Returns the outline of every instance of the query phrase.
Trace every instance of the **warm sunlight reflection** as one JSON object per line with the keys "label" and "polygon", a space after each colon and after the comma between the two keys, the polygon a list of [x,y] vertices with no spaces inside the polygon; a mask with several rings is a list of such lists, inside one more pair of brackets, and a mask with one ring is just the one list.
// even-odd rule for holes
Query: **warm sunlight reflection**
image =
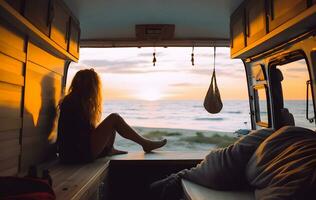
{"label": "warm sunlight reflection", "polygon": [[[42,104],[41,89],[42,91],[41,81],[33,80],[28,80],[29,85],[29,88],[26,88],[33,91],[31,94],[32,95],[31,98],[26,99],[25,102],[25,107],[28,112],[27,114],[30,119],[29,119],[32,123],[32,125],[37,126],[39,121],[39,118]],[[33,87],[30,87],[31,86]]]}
{"label": "warm sunlight reflection", "polygon": [[138,95],[139,99],[149,101],[153,101],[160,100],[162,97],[162,95],[160,91],[156,88],[147,88],[143,89]]}

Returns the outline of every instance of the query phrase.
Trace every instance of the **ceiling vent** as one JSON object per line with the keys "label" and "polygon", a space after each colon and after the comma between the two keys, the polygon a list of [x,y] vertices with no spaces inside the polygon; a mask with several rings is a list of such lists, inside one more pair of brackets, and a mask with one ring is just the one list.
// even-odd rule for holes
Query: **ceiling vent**
{"label": "ceiling vent", "polygon": [[175,25],[173,24],[140,24],[142,25],[137,25],[135,26],[136,32],[136,38],[139,40],[168,40],[173,39],[175,30]]}

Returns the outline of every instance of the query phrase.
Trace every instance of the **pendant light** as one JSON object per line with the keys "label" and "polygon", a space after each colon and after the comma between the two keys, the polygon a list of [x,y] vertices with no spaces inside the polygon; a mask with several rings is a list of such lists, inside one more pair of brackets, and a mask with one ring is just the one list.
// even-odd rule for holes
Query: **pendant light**
{"label": "pendant light", "polygon": [[192,66],[194,66],[194,44],[192,47],[191,60]]}

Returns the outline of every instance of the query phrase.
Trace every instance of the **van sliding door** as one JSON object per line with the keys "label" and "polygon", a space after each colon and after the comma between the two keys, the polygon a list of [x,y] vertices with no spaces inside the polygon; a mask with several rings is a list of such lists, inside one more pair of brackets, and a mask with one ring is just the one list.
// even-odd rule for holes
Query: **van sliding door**
{"label": "van sliding door", "polygon": [[251,104],[251,109],[252,107],[251,115],[253,123],[253,128],[258,129],[265,127],[271,127],[271,117],[270,112],[269,95],[269,91],[266,72],[264,65],[260,64],[248,64],[247,68],[248,78],[249,89]]}

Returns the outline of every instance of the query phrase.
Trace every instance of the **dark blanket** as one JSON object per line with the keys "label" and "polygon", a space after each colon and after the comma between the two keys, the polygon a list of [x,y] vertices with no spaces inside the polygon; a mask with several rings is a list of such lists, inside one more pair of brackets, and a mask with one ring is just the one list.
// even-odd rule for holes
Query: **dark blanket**
{"label": "dark blanket", "polygon": [[248,186],[247,179],[246,181],[245,171],[248,161],[255,151],[262,141],[263,142],[273,131],[270,129],[263,129],[259,130],[253,131],[242,138],[232,145],[226,148],[218,149],[211,151],[201,163],[196,167],[189,170],[183,170],[177,174],[182,178],[189,180],[200,185],[214,189],[225,190],[241,189]]}
{"label": "dark blanket", "polygon": [[203,186],[215,189],[225,190],[240,189],[249,186],[246,179],[245,170],[248,161],[255,151],[261,142],[265,140],[273,131],[269,129],[263,129],[254,131],[245,136],[229,147],[221,149],[212,150],[200,164],[193,168],[183,170],[164,179],[154,182],[150,187],[153,199],[162,200],[173,200],[182,199],[183,192],[181,184],[181,179],[183,178]]}
{"label": "dark blanket", "polygon": [[274,132],[270,129],[264,129],[253,131],[239,140],[234,144],[226,148],[211,151],[203,161],[195,168],[183,170],[165,179],[157,182],[152,185],[156,190],[158,199],[178,199],[182,191],[180,183],[181,178],[183,178],[203,186],[220,190],[231,190],[242,189],[248,186],[255,188],[255,196],[257,200],[281,200],[296,199],[301,200],[316,199],[316,132],[303,128],[290,126],[286,126]]}
{"label": "dark blanket", "polygon": [[308,129],[290,126],[286,126],[275,132],[260,144],[256,151],[249,161],[246,170],[249,183],[256,188],[255,195],[257,199],[261,200],[302,199],[316,199],[316,189],[315,185],[316,171],[316,133]]}

